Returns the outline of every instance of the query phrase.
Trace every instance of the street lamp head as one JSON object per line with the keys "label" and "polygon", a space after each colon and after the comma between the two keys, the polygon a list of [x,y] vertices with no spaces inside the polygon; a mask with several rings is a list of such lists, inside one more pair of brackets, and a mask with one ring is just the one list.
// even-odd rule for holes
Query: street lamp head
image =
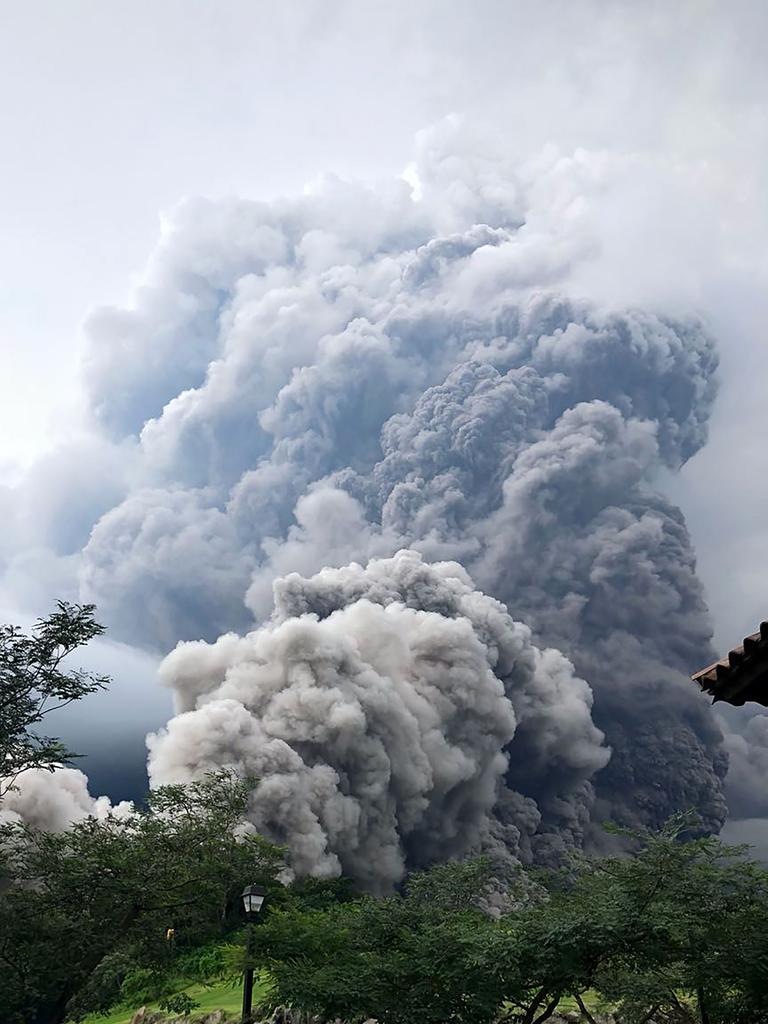
{"label": "street lamp head", "polygon": [[262,887],[255,885],[249,885],[243,890],[242,897],[245,912],[248,917],[259,913],[264,903],[266,896],[266,892]]}

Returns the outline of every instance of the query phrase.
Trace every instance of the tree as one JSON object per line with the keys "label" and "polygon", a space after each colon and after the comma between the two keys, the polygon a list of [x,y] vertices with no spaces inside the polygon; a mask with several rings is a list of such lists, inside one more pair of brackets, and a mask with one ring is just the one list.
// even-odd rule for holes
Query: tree
{"label": "tree", "polygon": [[624,1024],[735,1024],[739,1021],[757,1023],[768,1019],[768,871],[744,858],[745,848],[729,847],[712,838],[690,838],[691,821],[684,816],[673,820],[659,833],[626,833],[635,847],[634,856],[576,861],[562,872],[539,876],[547,897],[517,912],[508,954],[517,966],[508,976],[509,1019],[526,1024],[548,1020],[562,996],[572,996],[580,1006],[583,1020],[594,1021],[583,999],[588,989],[596,989]]}
{"label": "tree", "polygon": [[565,871],[549,874],[536,872],[537,889],[533,889],[528,900],[503,922],[497,942],[497,954],[504,964],[505,996],[505,1020],[517,1024],[541,1024],[552,1017],[564,997],[571,996],[583,1003],[583,995],[594,986],[597,971],[623,946],[627,936],[627,922],[617,907],[615,890],[606,877],[593,872],[587,864],[572,864]]}
{"label": "tree", "polygon": [[276,981],[271,1003],[286,1003],[323,1018],[349,1020],[374,1017],[385,1024],[406,1024],[414,1020],[468,1024],[500,1020],[516,1024],[542,1024],[553,1017],[563,997],[573,997],[584,1021],[594,1024],[594,991],[624,1024],[759,1024],[768,1022],[768,871],[744,858],[744,851],[708,838],[689,839],[689,822],[680,818],[658,834],[628,834],[635,853],[621,857],[598,859],[577,858],[557,872],[532,871],[517,887],[509,911],[494,919],[481,911],[489,891],[488,865],[482,861],[443,865],[411,878],[403,894],[382,900],[366,897],[335,905],[290,903],[271,913],[256,930],[260,960]]}
{"label": "tree", "polygon": [[125,972],[139,964],[156,973],[170,969],[173,952],[166,937],[170,928],[180,949],[224,933],[237,917],[240,891],[248,881],[273,886],[283,853],[258,835],[240,833],[250,785],[225,772],[187,786],[169,786],[150,793],[147,808],[128,816],[78,822],[67,832],[52,834],[22,824],[6,826],[0,832],[4,874],[11,884],[0,895],[0,1019],[6,1024],[57,1024],[68,1016],[78,1018],[92,1009],[103,1009],[116,999]]}
{"label": "tree", "polygon": [[595,982],[607,997],[619,1004],[620,1017],[630,1023],[735,1024],[740,1021],[756,1024],[768,1021],[768,870],[745,858],[746,847],[730,847],[713,838],[685,839],[690,823],[684,817],[671,821],[661,833],[642,836],[642,847],[633,858],[600,862],[592,866],[613,890],[617,915],[625,924],[627,936],[596,973]]}
{"label": "tree", "polygon": [[106,686],[109,678],[79,669],[63,669],[63,663],[68,655],[104,632],[104,628],[94,620],[94,605],[74,605],[58,601],[57,611],[36,623],[29,636],[13,625],[0,625],[0,799],[22,772],[34,767],[52,770],[76,757],[58,739],[38,735],[35,729],[49,713]]}
{"label": "tree", "polygon": [[483,1024],[494,1019],[503,999],[503,985],[494,951],[494,934],[499,925],[476,906],[488,892],[490,866],[485,861],[443,865],[426,874],[413,876],[403,894],[384,899],[366,896],[318,909],[295,900],[270,911],[255,930],[257,964],[268,967],[275,984],[269,1000],[273,1005],[287,1004],[325,1019],[353,1020],[373,1017],[384,1024],[410,1024],[414,1020],[463,1024]]}

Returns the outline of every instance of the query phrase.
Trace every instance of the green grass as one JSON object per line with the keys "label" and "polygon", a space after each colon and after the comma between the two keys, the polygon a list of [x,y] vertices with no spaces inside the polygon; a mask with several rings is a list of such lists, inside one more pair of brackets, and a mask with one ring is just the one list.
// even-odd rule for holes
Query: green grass
{"label": "green grass", "polygon": [[[193,985],[183,990],[201,1004],[193,1012],[192,1016],[199,1015],[219,1009],[227,1011],[236,1017],[240,1012],[242,1005],[242,981],[233,984],[224,982],[214,983],[209,986]],[[106,1016],[89,1015],[82,1024],[128,1024],[140,1006],[126,1007],[117,1007]],[[266,987],[264,983],[254,978],[254,1003],[258,1002]],[[147,1003],[149,1009],[158,1009],[158,1003]]]}
{"label": "green grass", "polygon": [[[201,1005],[194,1010],[192,1016],[199,1015],[219,1009],[226,1011],[237,1020],[242,1006],[242,982],[238,981],[233,984],[223,982],[215,983],[209,986],[193,985],[183,990]],[[115,1009],[107,1016],[89,1015],[82,1024],[128,1024],[138,1009],[139,1005],[129,1008],[124,1006]],[[585,1005],[593,1012],[598,1010],[597,994],[590,991],[583,994]],[[254,980],[254,1003],[256,1004],[266,989],[266,984],[257,977]],[[566,996],[560,1003],[558,1009],[562,1011],[578,1009],[576,1001]],[[158,1003],[148,1003],[148,1009],[158,1009]]]}
{"label": "green grass", "polygon": [[[588,1010],[593,1013],[597,1012],[601,1012],[602,1007],[598,993],[593,990],[588,990],[582,993],[582,998]],[[578,1005],[575,999],[570,996],[565,996],[560,1001],[557,1008],[558,1012],[575,1011],[579,1011]],[[513,1005],[509,1003],[502,1003],[502,1009],[511,1010]]]}
{"label": "green grass", "polygon": [[[582,993],[582,998],[589,1011],[596,1012],[599,1010],[599,1001],[597,993],[591,990]],[[568,1011],[579,1011],[578,1005],[573,997],[567,996],[562,999],[558,1005],[558,1010],[563,1012]]]}

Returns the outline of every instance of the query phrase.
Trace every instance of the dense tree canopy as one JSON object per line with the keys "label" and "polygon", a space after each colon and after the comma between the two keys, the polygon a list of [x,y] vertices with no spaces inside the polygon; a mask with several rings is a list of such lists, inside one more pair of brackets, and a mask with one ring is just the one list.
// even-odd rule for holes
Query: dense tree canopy
{"label": "dense tree canopy", "polygon": [[[574,861],[557,872],[520,871],[504,879],[486,858],[440,865],[410,878],[402,891],[384,899],[357,892],[345,879],[277,882],[283,852],[257,835],[241,832],[248,785],[225,773],[186,787],[170,787],[151,794],[147,808],[123,818],[87,819],[56,835],[24,825],[6,826],[0,838],[4,887],[0,897],[0,1019],[9,1024],[51,1024],[128,999],[174,992],[174,978],[239,971],[247,961],[237,898],[246,880],[265,884],[270,895],[259,923],[252,927],[250,964],[268,972],[272,986],[261,1014],[283,1004],[325,1020],[359,1022],[373,1016],[383,1024],[491,1024],[544,1024],[566,999],[590,1023],[602,1002],[622,1024],[755,1024],[768,1021],[768,871],[712,838],[686,839],[686,822],[676,822],[660,834],[627,837],[635,848],[631,856]],[[185,1002],[181,995],[165,1001],[171,1007]]]}
{"label": "dense tree canopy", "polygon": [[328,1019],[358,1020],[373,1017],[389,1024],[428,1021],[480,1022],[501,1019],[518,1024],[539,1024],[552,1016],[563,998],[571,997],[589,1022],[596,994],[627,1024],[671,1022],[709,1024],[768,1021],[768,872],[714,839],[685,840],[685,822],[674,822],[661,835],[634,836],[635,856],[579,861],[554,874],[520,875],[517,885],[507,892],[508,910],[495,919],[481,909],[492,881],[488,863],[446,865],[412,879],[402,894],[383,901],[366,897],[320,910],[295,904],[274,910],[258,930],[260,959],[276,981],[272,1001],[288,1003]]}
{"label": "dense tree canopy", "polygon": [[[281,851],[254,834],[235,835],[247,801],[247,786],[226,775],[217,775],[187,787],[166,787],[150,794],[147,808],[127,816],[83,820],[62,833],[43,832],[26,825],[12,825],[0,830],[0,873],[6,884],[0,900],[0,1018],[4,1023],[47,1024],[115,997],[128,965],[144,964],[160,970],[172,951],[166,936],[172,927],[176,945],[183,949],[222,934],[237,918],[239,894],[245,882],[272,883],[281,862]],[[104,978],[112,976],[112,990]]]}

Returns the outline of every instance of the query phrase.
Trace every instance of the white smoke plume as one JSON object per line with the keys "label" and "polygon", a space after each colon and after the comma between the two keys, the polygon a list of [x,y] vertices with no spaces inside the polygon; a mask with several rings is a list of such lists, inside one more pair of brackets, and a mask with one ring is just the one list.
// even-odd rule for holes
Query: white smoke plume
{"label": "white smoke plume", "polygon": [[90,795],[87,776],[77,769],[61,767],[51,772],[43,769],[29,769],[18,776],[10,786],[2,785],[3,797],[0,806],[0,824],[26,823],[34,827],[57,832],[64,831],[71,825],[88,817],[94,817],[103,821],[109,814],[124,817],[132,812],[134,806],[126,800],[113,805],[105,795],[95,798]]}
{"label": "white smoke plume", "polygon": [[[460,792],[474,792],[475,809],[414,783],[425,818],[404,828],[391,830],[392,805],[376,804],[392,859],[380,877],[390,877],[434,848],[436,806],[469,845],[509,827],[508,845],[545,859],[558,842],[591,842],[591,826],[607,818],[656,826],[673,811],[693,807],[715,832],[724,820],[725,755],[720,728],[687,674],[711,658],[711,627],[682,513],[655,490],[660,475],[673,473],[703,446],[716,389],[717,350],[702,321],[677,310],[609,308],[579,295],[572,281],[598,250],[593,209],[635,162],[579,151],[568,157],[549,151],[530,164],[483,156],[465,144],[460,123],[451,119],[419,138],[417,157],[405,178],[372,189],[327,178],[294,200],[187,200],[166,220],[160,244],[130,308],[99,310],[90,319],[86,385],[101,432],[98,465],[110,449],[125,472],[104,474],[104,490],[79,489],[78,522],[61,536],[56,495],[51,498],[46,552],[59,596],[94,600],[112,636],[156,651],[203,640],[172,655],[167,670],[189,707],[152,746],[152,778],[166,781],[237,756],[263,775],[272,756],[296,767],[293,802],[274,799],[281,815],[297,814],[295,834],[264,804],[257,815],[294,845],[313,835],[306,863],[364,871],[357,848],[371,832],[357,825],[330,754],[318,740],[309,756],[264,731],[274,711],[230,694],[255,645],[273,674],[284,670],[278,647],[307,636],[307,666],[322,662],[314,643],[347,673],[387,675],[380,663],[344,651],[339,622],[356,635],[371,618],[392,624],[399,614],[405,638],[423,621],[392,610],[364,610],[354,602],[383,603],[362,584],[355,599],[344,597],[354,571],[327,578],[324,569],[390,558],[404,547],[431,562],[459,562],[479,588],[532,628],[536,645],[560,649],[576,669],[553,688],[586,707],[585,678],[595,694],[592,721],[613,753],[603,767],[604,746],[586,743],[596,756],[573,760],[548,714],[527,720],[509,691],[518,724],[503,768],[504,717],[468,719],[478,732],[467,755],[446,723],[442,741],[476,765]],[[43,555],[1,539],[0,560],[9,579],[39,577]],[[450,634],[471,614],[394,597]],[[338,796],[338,821],[324,822],[310,786]],[[272,582],[279,577],[277,619],[237,640],[272,614]],[[490,792],[502,773],[507,783],[492,815]],[[34,487],[21,486],[19,507],[36,502]]]}
{"label": "white smoke plume", "polygon": [[[591,718],[592,693],[559,651],[534,647],[527,627],[513,621],[502,604],[473,589],[463,569],[455,563],[426,564],[413,550],[389,558],[322,571],[308,580],[295,574],[275,582],[276,609],[271,622],[243,637],[228,633],[210,645],[200,641],[182,644],[162,663],[161,676],[173,687],[181,712],[161,734],[149,737],[151,783],[184,782],[223,765],[257,777],[248,817],[259,830],[288,845],[292,867],[300,874],[347,874],[381,890],[401,880],[406,868],[495,846],[526,858],[548,856],[552,845],[581,844],[592,800],[591,777],[608,762],[609,752]],[[504,809],[503,820],[494,813],[497,803]],[[517,788],[506,785],[511,772]]]}

